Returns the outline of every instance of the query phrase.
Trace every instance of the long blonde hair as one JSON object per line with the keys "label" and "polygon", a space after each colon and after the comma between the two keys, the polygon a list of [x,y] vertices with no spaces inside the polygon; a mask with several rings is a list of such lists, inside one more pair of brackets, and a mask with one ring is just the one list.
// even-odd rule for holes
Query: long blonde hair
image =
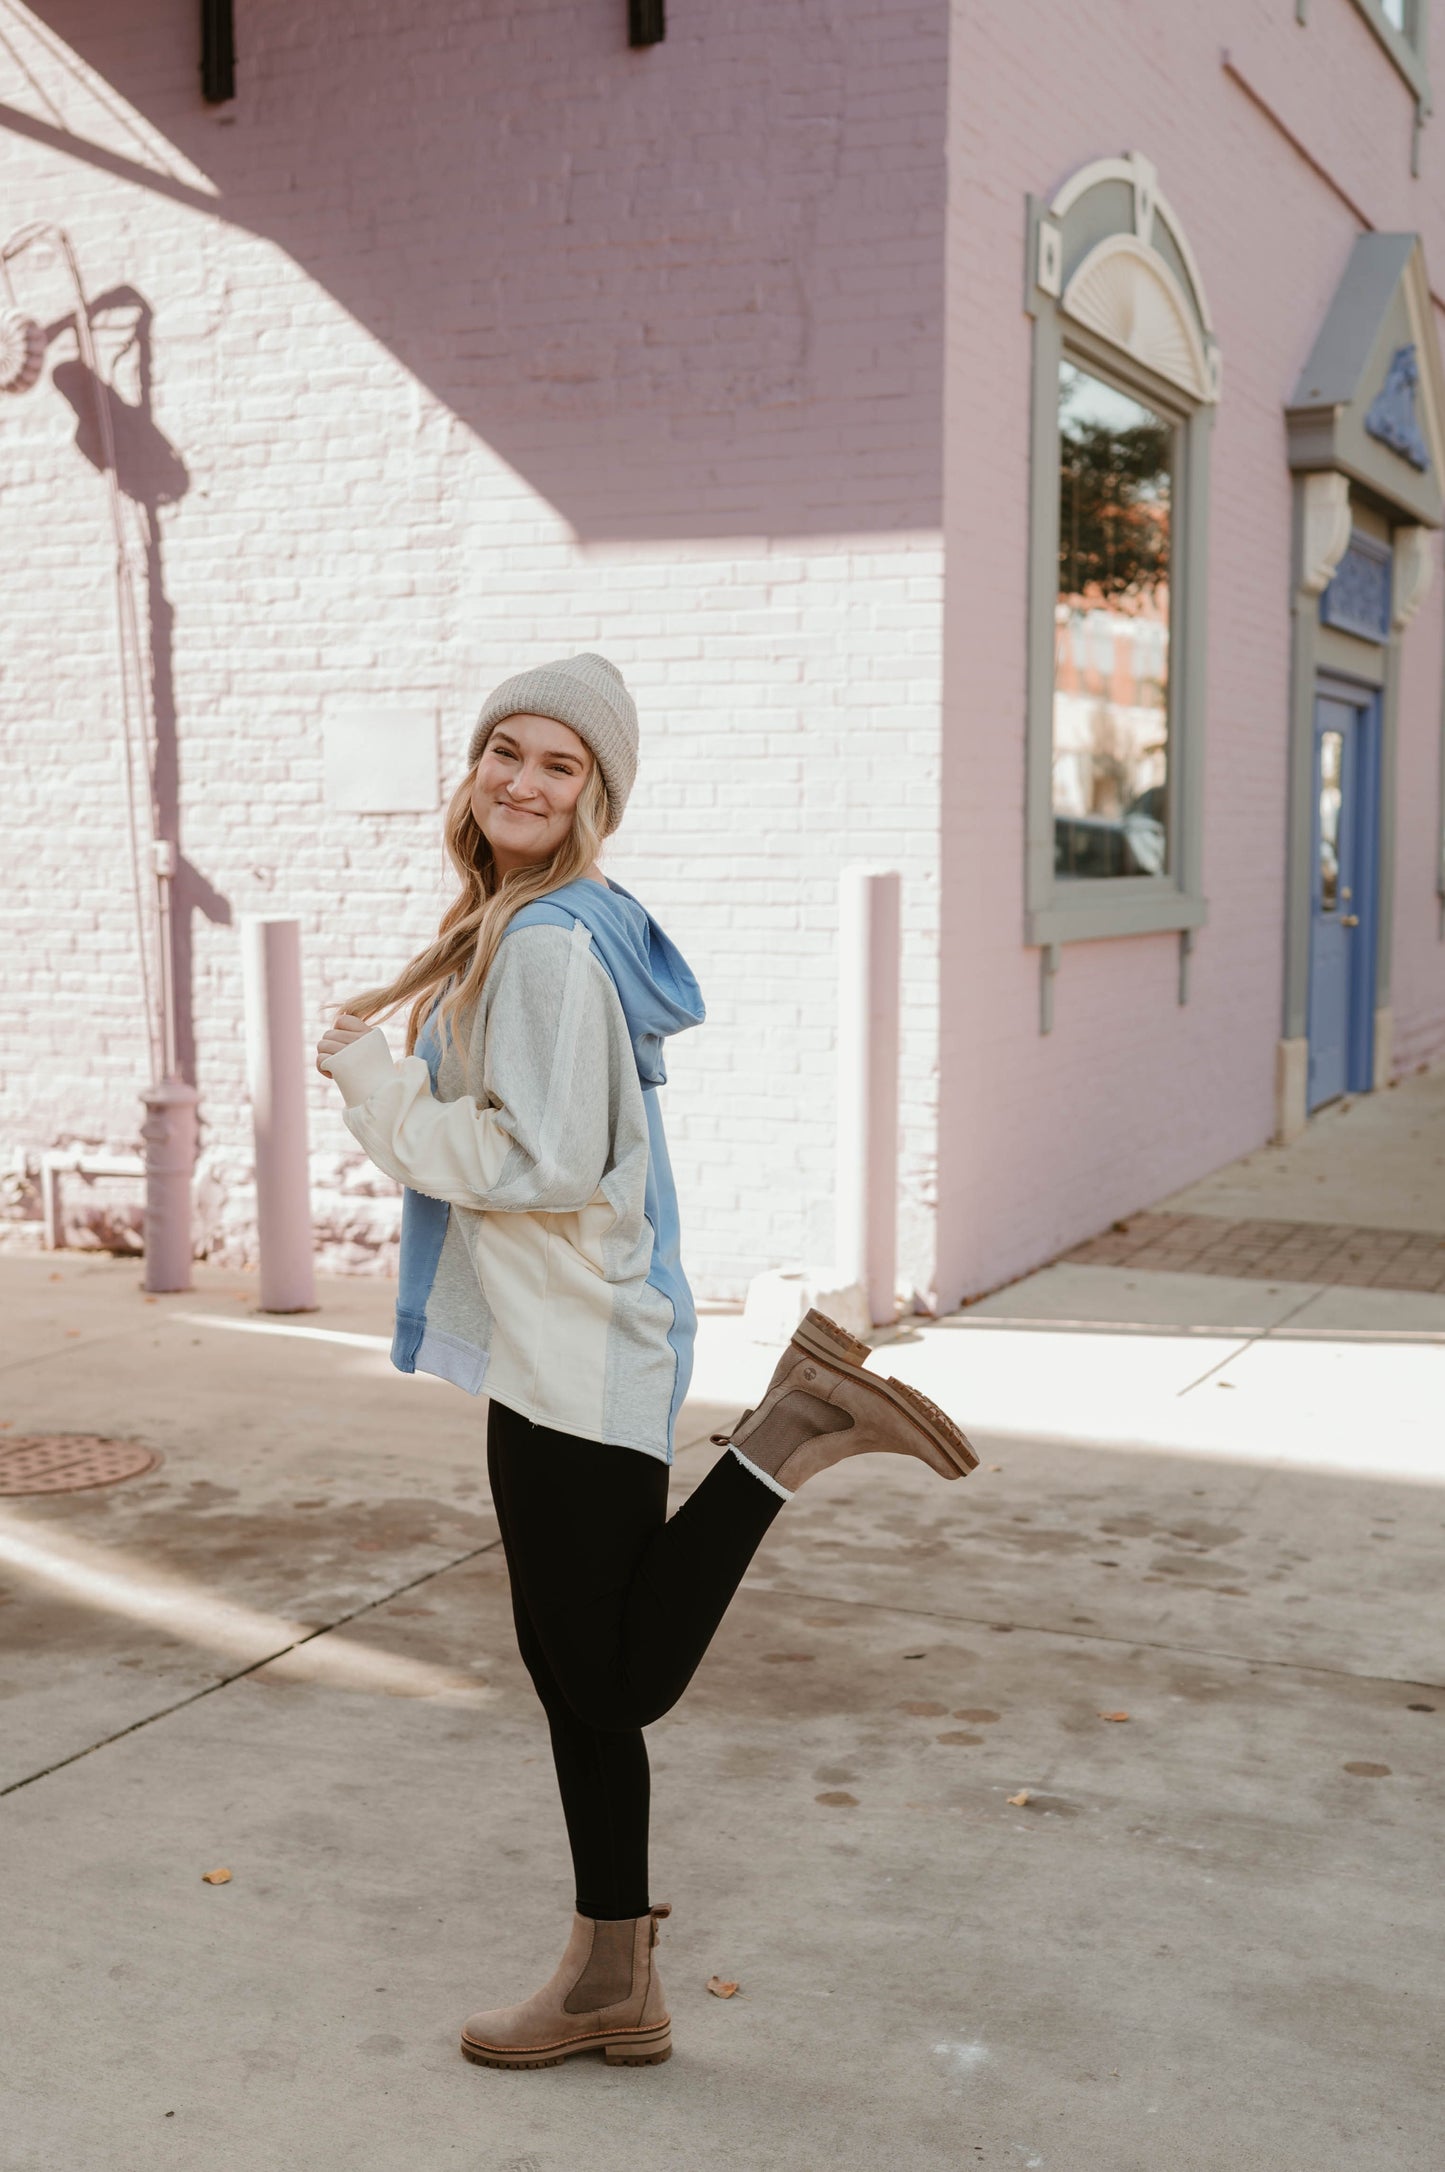
{"label": "long blonde hair", "polygon": [[385,986],[368,989],[337,1006],[367,1021],[388,1013],[414,997],[408,1021],[404,1053],[410,1055],[436,992],[455,976],[459,984],[443,1001],[437,1020],[443,1046],[460,1012],[475,1003],[512,915],[523,906],[584,875],[597,858],[603,838],[608,799],[602,774],[595,758],[574,809],[570,831],[547,861],[498,875],[491,847],[470,806],[474,769],[469,770],[449,801],[444,824],[444,844],[463,887],[441,918],[437,938]]}

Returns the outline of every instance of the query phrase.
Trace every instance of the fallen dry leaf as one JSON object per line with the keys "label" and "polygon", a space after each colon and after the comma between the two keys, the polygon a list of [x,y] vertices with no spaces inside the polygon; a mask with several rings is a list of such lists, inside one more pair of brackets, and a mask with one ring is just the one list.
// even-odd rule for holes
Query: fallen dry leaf
{"label": "fallen dry leaf", "polygon": [[1129,1720],[1130,1716],[1127,1711],[1116,1711],[1104,1712],[1100,1711],[1098,1715],[1103,1720],[1111,1722],[1124,1722]]}
{"label": "fallen dry leaf", "polygon": [[858,1799],[848,1792],[843,1790],[821,1792],[815,1798],[815,1802],[825,1806],[848,1807],[857,1807]]}
{"label": "fallen dry leaf", "polygon": [[1007,1799],[1010,1805],[1020,1807],[1026,1806],[1031,1798],[1030,1790],[1024,1789]]}
{"label": "fallen dry leaf", "polygon": [[706,1989],[715,1996],[722,1998],[731,1998],[739,1991],[739,1984],[735,1981],[726,1981],[714,1974],[707,1980]]}
{"label": "fallen dry leaf", "polygon": [[213,1885],[220,1885],[231,1881],[232,1873],[228,1868],[220,1867],[202,1874],[202,1881]]}
{"label": "fallen dry leaf", "polygon": [[1366,1761],[1353,1761],[1343,1764],[1343,1770],[1355,1776],[1372,1777],[1391,1776],[1391,1768],[1384,1764]]}

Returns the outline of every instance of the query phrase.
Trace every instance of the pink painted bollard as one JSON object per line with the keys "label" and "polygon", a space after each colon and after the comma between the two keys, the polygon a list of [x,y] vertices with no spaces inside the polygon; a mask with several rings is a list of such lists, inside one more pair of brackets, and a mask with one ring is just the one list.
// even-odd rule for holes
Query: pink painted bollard
{"label": "pink painted bollard", "polygon": [[141,1127],[145,1175],[142,1289],[149,1292],[174,1292],[192,1289],[192,1177],[195,1159],[198,1096],[195,1088],[179,1077],[168,1076],[144,1089],[141,1097],[147,1112]]}
{"label": "pink painted bollard", "polygon": [[289,916],[241,915],[247,1082],[253,1112],[261,1311],[287,1313],[316,1310],[312,1225],[309,1197],[309,1163],[299,921]]}
{"label": "pink painted bollard", "polygon": [[841,1286],[862,1285],[873,1326],[891,1325],[897,1310],[896,1290],[900,1006],[901,882],[899,872],[852,865],[841,870],[839,897],[838,1090],[836,1217],[836,1271]]}

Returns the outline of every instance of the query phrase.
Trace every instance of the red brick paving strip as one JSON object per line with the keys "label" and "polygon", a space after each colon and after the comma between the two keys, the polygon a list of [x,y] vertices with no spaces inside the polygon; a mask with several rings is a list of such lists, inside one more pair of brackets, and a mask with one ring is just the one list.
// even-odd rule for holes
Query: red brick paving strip
{"label": "red brick paving strip", "polygon": [[1338,1225],[1268,1221],[1232,1221],[1219,1217],[1142,1213],[1121,1222],[1062,1255],[1067,1262],[1232,1276],[1237,1278],[1445,1292],[1445,1235]]}

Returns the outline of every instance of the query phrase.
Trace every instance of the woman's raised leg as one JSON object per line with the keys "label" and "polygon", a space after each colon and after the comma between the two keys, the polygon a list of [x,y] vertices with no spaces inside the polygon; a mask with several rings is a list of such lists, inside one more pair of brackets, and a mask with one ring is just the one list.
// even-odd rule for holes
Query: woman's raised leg
{"label": "woman's raised leg", "polygon": [[592,1441],[532,1423],[493,1403],[489,1412],[489,1460],[506,1503],[508,1564],[550,1675],[574,1713],[595,1729],[628,1730],[645,1726],[671,1708],[688,1684],[784,1496],[726,1452],[675,1515],[666,1517],[668,1466],[634,1449]]}

